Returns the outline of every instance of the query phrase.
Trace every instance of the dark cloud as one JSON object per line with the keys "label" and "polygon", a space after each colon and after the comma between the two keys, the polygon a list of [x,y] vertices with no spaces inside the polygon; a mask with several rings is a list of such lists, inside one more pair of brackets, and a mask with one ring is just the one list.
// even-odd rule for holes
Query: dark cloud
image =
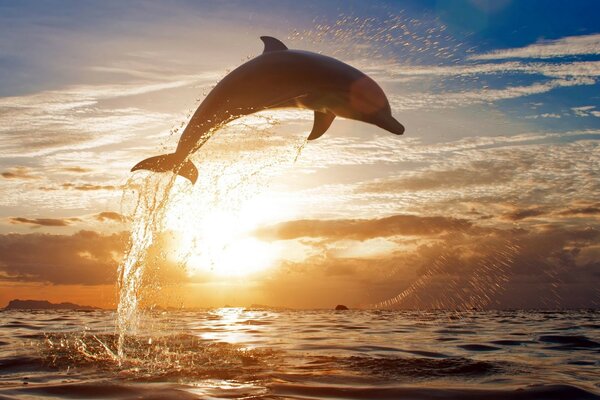
{"label": "dark cloud", "polygon": [[[375,305],[394,308],[415,309],[447,308],[454,309],[487,308],[559,308],[600,307],[600,231],[599,227],[569,228],[548,225],[531,229],[483,229],[474,225],[470,229],[460,230],[441,235],[424,237],[411,249],[403,246],[389,253],[359,258],[346,258],[338,251],[331,251],[320,242],[314,246],[318,253],[302,262],[286,262],[267,284],[275,304],[293,305],[298,303],[308,307],[322,306],[323,299],[333,304],[342,303],[368,307]],[[336,240],[344,237],[333,230],[326,239]],[[336,249],[339,245],[332,243],[330,249]]]}
{"label": "dark cloud", "polygon": [[13,224],[28,224],[33,225],[36,227],[44,226],[49,227],[62,227],[69,226],[73,222],[77,222],[81,220],[78,218],[64,218],[60,219],[50,218],[35,218],[33,219],[21,217],[12,217],[9,221]]}
{"label": "dark cloud", "polygon": [[[116,282],[118,264],[124,253],[129,237],[128,233],[124,232],[107,235],[92,231],[81,231],[71,235],[31,234],[10,234],[0,235],[0,279],[7,281],[38,282],[56,284],[70,284],[91,285],[112,284]],[[185,278],[185,269],[165,259],[163,252],[169,238],[164,235],[157,238],[156,243],[150,249],[146,258],[144,280],[155,285],[179,281]]]}
{"label": "dark cloud", "polygon": [[88,285],[114,283],[117,263],[123,251],[127,238],[126,234],[103,235],[92,231],[81,231],[72,235],[28,234],[14,234],[0,235],[0,268],[6,280],[44,282],[56,284],[81,284]]}
{"label": "dark cloud", "polygon": [[504,220],[517,221],[529,218],[547,215],[562,216],[583,216],[596,215],[600,214],[600,204],[590,204],[586,205],[574,206],[557,211],[551,211],[542,207],[532,207],[514,210],[513,212],[503,215]]}
{"label": "dark cloud", "polygon": [[547,214],[547,213],[544,209],[535,207],[536,208],[519,209],[512,212],[504,215],[503,217],[508,220],[515,221],[523,220],[524,219],[533,217],[540,216]]}
{"label": "dark cloud", "polygon": [[364,183],[358,187],[358,192],[379,193],[410,191],[436,190],[458,188],[472,186],[496,184],[511,181],[515,174],[515,167],[505,162],[497,162],[479,161],[473,163],[467,167],[447,170],[426,170],[414,175],[395,177],[387,179]]}
{"label": "dark cloud", "polygon": [[577,207],[573,207],[560,211],[558,215],[566,216],[579,215],[595,215],[600,214],[600,204],[596,204],[594,205],[585,206]]}
{"label": "dark cloud", "polygon": [[434,235],[451,231],[463,231],[471,228],[471,224],[468,220],[443,217],[423,217],[412,215],[396,215],[390,217],[375,219],[350,219],[328,220],[300,220],[290,221],[257,230],[257,236],[269,240],[285,240],[306,237],[319,237],[334,240],[348,239],[363,240],[379,237],[387,237],[400,235],[411,236],[417,236]]}
{"label": "dark cloud", "polygon": [[0,174],[1,176],[6,179],[25,180],[38,179],[38,177],[32,174],[32,169],[25,167],[15,167],[1,173]]}
{"label": "dark cloud", "polygon": [[107,221],[121,222],[125,222],[126,221],[126,217],[121,214],[120,214],[116,212],[106,211],[95,215],[95,219],[102,222]]}

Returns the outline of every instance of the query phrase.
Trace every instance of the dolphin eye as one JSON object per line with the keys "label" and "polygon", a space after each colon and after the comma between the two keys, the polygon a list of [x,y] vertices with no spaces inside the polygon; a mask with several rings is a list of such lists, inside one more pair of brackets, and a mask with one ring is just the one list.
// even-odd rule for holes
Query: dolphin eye
{"label": "dolphin eye", "polygon": [[385,108],[388,103],[384,93],[378,85],[368,77],[365,76],[353,82],[350,88],[350,103],[354,109],[365,114],[373,114],[378,112],[382,109]]}

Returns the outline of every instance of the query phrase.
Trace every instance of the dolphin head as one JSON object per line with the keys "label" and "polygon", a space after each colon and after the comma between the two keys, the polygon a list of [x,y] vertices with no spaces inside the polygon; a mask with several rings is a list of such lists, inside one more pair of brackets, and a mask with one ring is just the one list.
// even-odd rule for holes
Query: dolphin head
{"label": "dolphin head", "polygon": [[384,92],[374,80],[365,75],[353,82],[350,89],[349,102],[350,112],[353,114],[351,118],[370,123],[397,135],[402,135],[405,130],[404,126],[400,123],[392,116],[390,104]]}
{"label": "dolphin head", "polygon": [[380,113],[377,117],[373,122],[377,126],[390,132],[397,135],[401,135],[405,132],[405,127],[392,116],[390,111],[387,113]]}

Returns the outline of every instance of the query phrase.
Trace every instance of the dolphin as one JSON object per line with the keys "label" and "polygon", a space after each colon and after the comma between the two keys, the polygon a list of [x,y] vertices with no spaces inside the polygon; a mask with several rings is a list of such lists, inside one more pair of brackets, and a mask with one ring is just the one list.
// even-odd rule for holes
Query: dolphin
{"label": "dolphin", "polygon": [[135,165],[131,171],[146,170],[157,172],[171,171],[187,179],[194,185],[198,176],[197,168],[189,159],[209,138],[213,130],[237,118],[264,110],[282,108],[298,108],[314,110],[314,125],[307,140],[314,140],[322,136],[329,128],[336,116],[366,122],[398,135],[404,134],[404,127],[392,115],[389,103],[384,92],[375,81],[357,69],[336,59],[312,52],[288,49],[280,40],[267,36],[261,36],[265,48],[262,54],[238,67],[221,80],[206,97],[195,112],[182,134],[175,152],[146,159]]}

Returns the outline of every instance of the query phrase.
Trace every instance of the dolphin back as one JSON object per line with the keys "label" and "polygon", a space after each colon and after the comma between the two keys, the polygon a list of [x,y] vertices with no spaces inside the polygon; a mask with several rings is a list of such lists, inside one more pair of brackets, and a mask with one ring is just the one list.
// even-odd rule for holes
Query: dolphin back
{"label": "dolphin back", "polygon": [[194,164],[190,161],[185,159],[182,162],[180,155],[176,153],[172,153],[170,154],[162,155],[148,158],[135,165],[131,170],[132,172],[138,170],[147,170],[155,172],[172,172],[189,180],[194,185],[198,177],[198,171]]}

